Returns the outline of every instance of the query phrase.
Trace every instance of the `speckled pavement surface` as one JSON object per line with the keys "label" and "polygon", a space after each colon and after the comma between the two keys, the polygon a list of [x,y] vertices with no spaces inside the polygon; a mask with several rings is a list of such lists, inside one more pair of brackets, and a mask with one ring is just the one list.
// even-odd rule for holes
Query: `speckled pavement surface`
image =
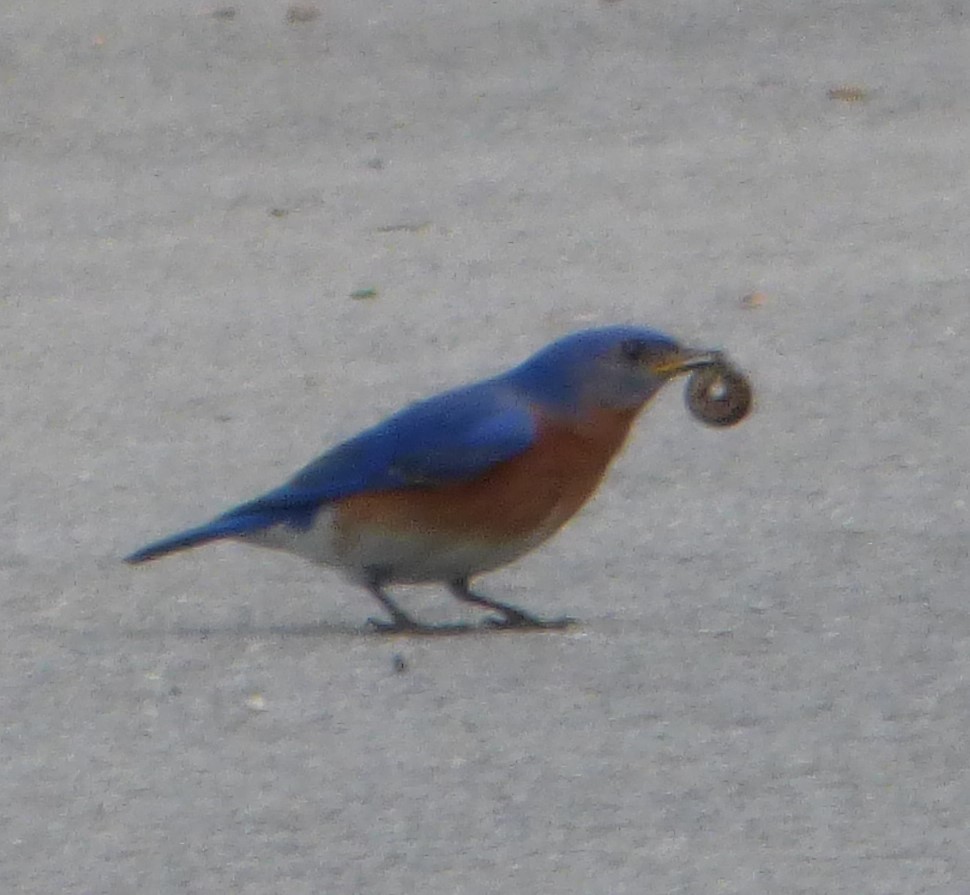
{"label": "speckled pavement surface", "polygon": [[[731,893],[965,893],[970,885],[970,606],[970,459],[970,223],[970,15],[963,4],[726,2],[320,2],[316,19],[276,3],[10,3],[0,15],[2,296],[0,300],[3,535],[0,551],[0,891],[24,893],[366,893],[376,895]],[[388,639],[366,632],[371,600],[333,575],[289,558],[225,544],[133,570],[118,561],[130,549],[275,485],[318,452],[411,399],[508,366],[559,333],[610,321],[637,321],[728,350],[759,386],[757,413],[730,432],[698,426],[673,387],[648,412],[597,501],[543,550],[480,582],[490,595],[581,623],[569,632]],[[433,589],[413,589],[404,604],[428,620],[461,617],[454,601]]]}

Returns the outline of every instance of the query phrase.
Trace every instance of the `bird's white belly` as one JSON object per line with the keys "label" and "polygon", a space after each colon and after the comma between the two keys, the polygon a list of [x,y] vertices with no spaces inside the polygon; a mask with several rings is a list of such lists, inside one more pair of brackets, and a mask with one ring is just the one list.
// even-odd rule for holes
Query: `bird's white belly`
{"label": "bird's white belly", "polygon": [[336,524],[336,509],[324,508],[317,514],[311,527],[304,529],[280,525],[245,536],[242,541],[293,553],[313,562],[338,568],[353,580],[365,584],[372,581],[414,583],[455,581],[505,565],[532,549],[542,538],[500,543],[417,531],[392,531],[363,525],[348,533]]}

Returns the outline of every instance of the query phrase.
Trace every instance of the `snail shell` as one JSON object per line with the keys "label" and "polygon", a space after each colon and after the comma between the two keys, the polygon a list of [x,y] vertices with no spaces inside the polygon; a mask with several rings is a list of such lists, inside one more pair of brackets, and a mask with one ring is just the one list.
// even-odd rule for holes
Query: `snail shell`
{"label": "snail shell", "polygon": [[688,379],[685,395],[688,408],[695,417],[706,424],[718,427],[731,426],[741,421],[751,410],[753,392],[750,381],[739,371],[724,362],[695,370]]}

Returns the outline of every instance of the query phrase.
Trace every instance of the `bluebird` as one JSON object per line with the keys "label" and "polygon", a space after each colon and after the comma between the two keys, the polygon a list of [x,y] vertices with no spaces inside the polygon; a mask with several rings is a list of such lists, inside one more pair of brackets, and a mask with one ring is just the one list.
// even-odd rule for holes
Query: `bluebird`
{"label": "bluebird", "polygon": [[583,330],[555,341],[509,372],[419,401],[323,454],[282,485],[201,525],[147,545],[126,558],[128,563],[140,563],[213,541],[230,540],[291,552],[319,564],[335,567],[375,596],[390,616],[390,622],[370,620],[381,629],[418,631],[431,629],[410,617],[386,592],[391,584],[442,583],[458,600],[497,612],[491,623],[511,627],[560,627],[569,619],[543,620],[511,605],[480,595],[471,589],[470,579],[516,560],[554,535],[594,494],[609,465],[622,446],[637,415],[662,386],[677,375],[721,363],[721,352],[686,348],[661,332],[630,325]]}

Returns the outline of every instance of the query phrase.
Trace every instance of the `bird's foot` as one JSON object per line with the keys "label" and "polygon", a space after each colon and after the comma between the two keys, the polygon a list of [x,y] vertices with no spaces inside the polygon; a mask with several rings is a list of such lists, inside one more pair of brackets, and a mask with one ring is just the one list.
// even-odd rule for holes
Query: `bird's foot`
{"label": "bird's foot", "polygon": [[462,623],[424,624],[405,616],[389,621],[372,617],[368,619],[368,626],[376,632],[382,634],[406,634],[429,635],[452,634],[474,630],[474,626]]}
{"label": "bird's foot", "polygon": [[484,622],[488,627],[499,628],[562,630],[576,624],[576,620],[567,616],[549,619],[540,618],[513,607],[502,607],[502,617],[490,617]]}
{"label": "bird's foot", "polygon": [[569,617],[563,617],[555,619],[541,619],[509,604],[486,598],[470,590],[467,579],[461,578],[450,583],[449,588],[453,596],[467,603],[471,603],[482,608],[493,610],[499,613],[498,617],[488,617],[483,624],[487,627],[496,628],[537,629],[563,629],[575,623],[575,620]]}

